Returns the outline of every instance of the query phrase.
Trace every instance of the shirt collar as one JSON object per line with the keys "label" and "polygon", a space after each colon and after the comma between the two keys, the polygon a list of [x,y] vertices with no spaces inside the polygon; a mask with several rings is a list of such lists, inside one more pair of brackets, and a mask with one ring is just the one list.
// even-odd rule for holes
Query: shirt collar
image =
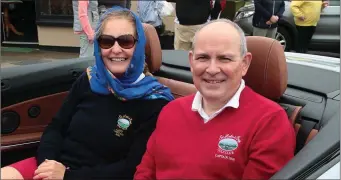
{"label": "shirt collar", "polygon": [[198,111],[201,116],[206,120],[211,119],[221,112],[223,110],[228,107],[238,108],[239,107],[239,103],[240,95],[242,91],[245,87],[245,82],[242,78],[241,83],[237,91],[236,92],[228,102],[220,109],[211,115],[211,117],[207,117],[209,116],[203,111],[202,104],[202,96],[199,91],[196,94],[193,101],[192,106],[192,111]]}
{"label": "shirt collar", "polygon": [[144,72],[143,74],[142,72],[138,79],[134,82],[131,84],[135,84],[142,80],[145,76]]}

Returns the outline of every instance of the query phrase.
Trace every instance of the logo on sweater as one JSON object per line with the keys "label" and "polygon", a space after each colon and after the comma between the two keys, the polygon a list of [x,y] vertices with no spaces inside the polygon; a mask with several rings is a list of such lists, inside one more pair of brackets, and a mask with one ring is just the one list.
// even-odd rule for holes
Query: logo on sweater
{"label": "logo on sweater", "polygon": [[132,123],[132,118],[126,115],[119,115],[116,128],[114,131],[115,133],[115,135],[119,137],[124,136],[124,131],[126,131]]}
{"label": "logo on sweater", "polygon": [[220,136],[218,146],[219,147],[218,150],[220,153],[227,154],[234,154],[233,150],[237,149],[240,142],[240,136],[235,136],[227,134],[228,135],[224,135]]}

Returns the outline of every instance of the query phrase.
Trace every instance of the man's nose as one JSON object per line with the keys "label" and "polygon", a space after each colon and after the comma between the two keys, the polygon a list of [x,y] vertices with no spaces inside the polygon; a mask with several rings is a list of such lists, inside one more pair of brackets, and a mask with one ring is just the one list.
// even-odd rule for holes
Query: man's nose
{"label": "man's nose", "polygon": [[211,60],[209,65],[207,69],[206,68],[206,72],[212,75],[214,75],[220,72],[221,70],[216,61],[217,60]]}
{"label": "man's nose", "polygon": [[121,53],[122,51],[122,49],[119,45],[117,41],[116,41],[111,49],[111,52],[115,54]]}

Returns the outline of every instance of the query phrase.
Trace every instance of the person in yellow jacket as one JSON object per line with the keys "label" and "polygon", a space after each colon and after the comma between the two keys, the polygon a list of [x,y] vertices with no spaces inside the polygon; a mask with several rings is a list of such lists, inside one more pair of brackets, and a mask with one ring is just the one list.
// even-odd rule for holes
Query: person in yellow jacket
{"label": "person in yellow jacket", "polygon": [[297,43],[296,48],[296,52],[302,53],[306,53],[312,37],[315,31],[316,27],[317,24],[320,19],[320,15],[322,10],[326,7],[328,6],[328,1],[322,0],[309,0],[311,1],[303,0],[294,0],[293,2],[292,0],[290,7],[294,17],[294,19],[298,33]]}

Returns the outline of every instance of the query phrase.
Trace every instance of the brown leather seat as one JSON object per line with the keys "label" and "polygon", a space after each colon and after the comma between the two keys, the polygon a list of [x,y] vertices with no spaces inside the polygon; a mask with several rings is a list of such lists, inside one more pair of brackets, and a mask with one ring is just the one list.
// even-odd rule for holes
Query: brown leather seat
{"label": "brown leather seat", "polygon": [[[253,57],[248,71],[244,79],[246,84],[256,92],[271,100],[278,102],[283,94],[287,87],[287,76],[288,78],[286,60],[283,48],[277,40],[263,37],[250,36],[246,38],[247,42],[248,51],[251,52]],[[296,153],[315,136],[318,132],[316,127],[311,128],[311,126],[307,128],[304,121],[301,118],[300,113],[303,107],[287,104],[279,103],[284,109],[287,112],[288,118],[292,123],[297,135],[297,142]],[[150,59],[147,59],[148,67],[153,70],[152,72],[159,70],[162,63],[161,47],[158,38],[157,34],[153,26],[149,25],[144,25],[148,44],[146,49],[146,53]],[[192,94],[197,91],[194,85],[187,83],[161,77],[157,77],[159,82],[169,87],[176,98]]]}
{"label": "brown leather seat", "polygon": [[[263,37],[251,36],[247,38],[247,43],[248,51],[252,53],[253,57],[250,67],[244,79],[247,85],[253,89],[253,90],[267,98],[268,98],[278,103],[280,98],[282,96],[287,87],[287,76],[288,78],[286,60],[283,48],[278,41],[273,39]],[[303,107],[283,103],[279,103],[283,107],[287,114],[289,119],[293,124],[297,136],[296,143],[296,153],[304,147],[318,132],[318,130],[314,123],[309,122],[302,119],[300,113]]]}
{"label": "brown leather seat", "polygon": [[149,71],[152,73],[158,71],[161,66],[162,62],[162,54],[161,47],[159,39],[157,35],[156,29],[151,25],[149,24],[143,23],[144,31],[145,31],[146,41],[145,50],[146,62],[148,66]]}

